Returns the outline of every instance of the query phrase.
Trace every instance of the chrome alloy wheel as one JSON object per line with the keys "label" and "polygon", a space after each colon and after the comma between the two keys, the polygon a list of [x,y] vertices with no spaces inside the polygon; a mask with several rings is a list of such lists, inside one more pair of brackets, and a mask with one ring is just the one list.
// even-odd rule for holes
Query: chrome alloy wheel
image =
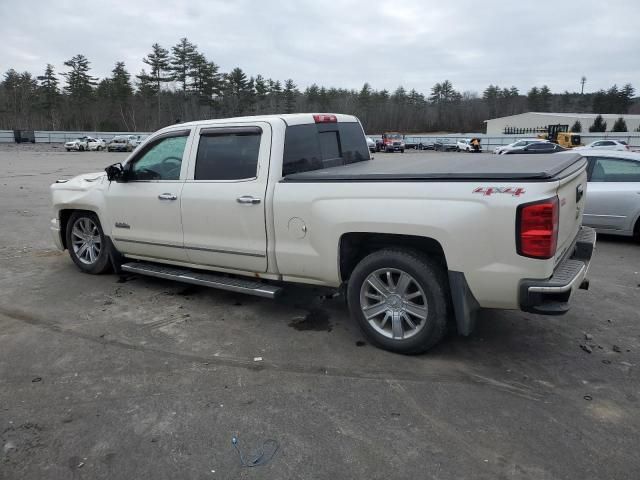
{"label": "chrome alloy wheel", "polygon": [[98,227],[94,221],[86,217],[81,217],[76,220],[71,232],[71,239],[74,252],[78,259],[84,264],[91,265],[96,262],[100,254],[102,247],[101,237]]}
{"label": "chrome alloy wheel", "polygon": [[383,268],[372,272],[363,283],[360,292],[360,307],[365,318],[374,330],[385,337],[396,340],[406,339],[415,335],[426,326],[428,315],[428,307],[427,298],[423,289],[413,277],[404,271],[393,268]]}

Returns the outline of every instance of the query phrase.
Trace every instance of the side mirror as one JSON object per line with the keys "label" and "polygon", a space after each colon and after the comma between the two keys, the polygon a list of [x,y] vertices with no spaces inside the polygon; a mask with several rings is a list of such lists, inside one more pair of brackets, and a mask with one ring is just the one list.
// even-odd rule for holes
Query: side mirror
{"label": "side mirror", "polygon": [[124,175],[125,171],[123,165],[120,163],[115,163],[115,164],[108,166],[105,170],[107,174],[108,181],[124,181]]}

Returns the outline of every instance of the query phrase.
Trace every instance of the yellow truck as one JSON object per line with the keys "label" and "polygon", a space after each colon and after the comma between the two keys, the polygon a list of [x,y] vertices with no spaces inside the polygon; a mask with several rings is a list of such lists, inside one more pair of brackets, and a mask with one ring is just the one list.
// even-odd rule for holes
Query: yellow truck
{"label": "yellow truck", "polygon": [[556,124],[558,125],[548,125],[546,133],[540,134],[539,133],[538,138],[548,140],[565,148],[574,148],[582,145],[580,134],[568,131],[568,125]]}

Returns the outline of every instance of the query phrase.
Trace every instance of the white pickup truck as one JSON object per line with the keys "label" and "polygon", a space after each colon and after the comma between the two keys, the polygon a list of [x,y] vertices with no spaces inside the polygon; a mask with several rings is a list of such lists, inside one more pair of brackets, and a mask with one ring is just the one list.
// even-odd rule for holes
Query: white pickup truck
{"label": "white pickup truck", "polygon": [[529,156],[514,156],[507,162],[493,155],[417,155],[389,160],[372,160],[360,122],[354,116],[326,114],[294,114],[212,120],[172,125],[151,135],[123,164],[112,165],[102,172],[59,181],[52,186],[54,213],[51,226],[57,247],[68,250],[73,261],[83,272],[98,274],[113,269],[274,298],[287,282],[343,287],[351,314],[371,341],[382,348],[403,353],[422,353],[441,340],[450,320],[464,336],[471,333],[478,308],[518,309],[545,314],[565,313],[573,290],[589,286],[585,278],[595,243],[595,232],[581,226],[587,181],[585,160],[576,153],[539,156],[534,163]]}

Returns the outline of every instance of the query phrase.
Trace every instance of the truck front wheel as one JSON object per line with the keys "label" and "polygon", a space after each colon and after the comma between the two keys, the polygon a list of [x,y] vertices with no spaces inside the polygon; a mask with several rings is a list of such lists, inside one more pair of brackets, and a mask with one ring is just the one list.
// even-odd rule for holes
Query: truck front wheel
{"label": "truck front wheel", "polygon": [[354,270],[349,280],[347,295],[351,316],[357,320],[360,327],[370,342],[386,350],[404,354],[417,354],[427,351],[439,342],[445,334],[447,329],[449,303],[446,289],[447,281],[443,268],[430,258],[417,251],[406,249],[385,249],[373,253],[361,260]]}
{"label": "truck front wheel", "polygon": [[66,243],[70,256],[75,264],[82,272],[93,274],[100,274],[106,272],[111,267],[107,242],[99,221],[97,215],[91,212],[78,211],[73,213],[67,222],[66,235]]}

